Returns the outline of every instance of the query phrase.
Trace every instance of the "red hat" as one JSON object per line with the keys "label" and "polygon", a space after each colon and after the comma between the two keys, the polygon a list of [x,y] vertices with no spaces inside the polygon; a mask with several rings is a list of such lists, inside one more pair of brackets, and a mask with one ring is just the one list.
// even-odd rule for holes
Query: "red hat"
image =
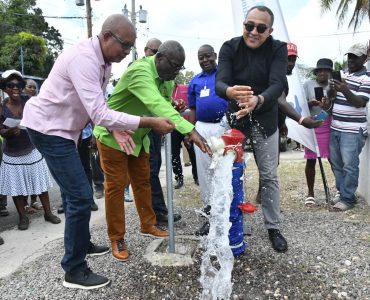
{"label": "red hat", "polygon": [[288,52],[288,56],[292,55],[297,56],[298,56],[297,53],[297,46],[293,43],[288,42],[287,45]]}

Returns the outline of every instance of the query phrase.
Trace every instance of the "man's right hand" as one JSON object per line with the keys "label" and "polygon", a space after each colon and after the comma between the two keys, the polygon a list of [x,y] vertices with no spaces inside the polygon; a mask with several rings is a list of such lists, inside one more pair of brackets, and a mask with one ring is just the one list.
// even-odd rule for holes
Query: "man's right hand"
{"label": "man's right hand", "polygon": [[302,122],[301,125],[305,127],[310,129],[320,127],[323,122],[323,120],[316,120],[311,117],[305,117]]}
{"label": "man's right hand", "polygon": [[165,118],[149,117],[141,117],[139,127],[142,128],[150,128],[159,134],[166,134],[171,132],[175,129],[176,125],[171,121]]}
{"label": "man's right hand", "polygon": [[210,156],[212,156],[212,151],[204,138],[194,129],[188,134],[189,140],[189,141],[193,141],[200,149],[202,152],[206,153]]}

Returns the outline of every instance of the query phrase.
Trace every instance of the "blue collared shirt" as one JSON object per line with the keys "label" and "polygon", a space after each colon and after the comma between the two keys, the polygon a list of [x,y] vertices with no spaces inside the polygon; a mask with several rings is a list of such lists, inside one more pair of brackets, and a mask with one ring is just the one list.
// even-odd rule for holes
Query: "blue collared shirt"
{"label": "blue collared shirt", "polygon": [[[196,120],[202,122],[215,123],[220,121],[224,115],[227,110],[228,104],[226,100],[216,95],[215,88],[215,79],[217,70],[217,66],[211,73],[207,73],[203,71],[193,77],[189,85],[188,90],[188,97],[189,107],[196,110]],[[210,90],[207,92],[203,92],[204,96],[203,94],[201,98],[201,90]]]}

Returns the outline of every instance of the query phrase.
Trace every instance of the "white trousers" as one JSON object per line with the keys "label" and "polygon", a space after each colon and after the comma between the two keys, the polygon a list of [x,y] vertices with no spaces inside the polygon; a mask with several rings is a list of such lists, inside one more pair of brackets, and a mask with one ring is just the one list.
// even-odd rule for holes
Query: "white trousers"
{"label": "white trousers", "polygon": [[[203,201],[204,205],[208,205],[210,202],[209,197],[213,170],[210,170],[211,158],[208,154],[202,152],[199,147],[194,144],[196,159],[197,169],[201,200]],[[218,137],[222,135],[226,128],[220,126],[220,123],[209,123],[197,121],[195,127],[198,132],[203,138],[208,139],[213,136]]]}

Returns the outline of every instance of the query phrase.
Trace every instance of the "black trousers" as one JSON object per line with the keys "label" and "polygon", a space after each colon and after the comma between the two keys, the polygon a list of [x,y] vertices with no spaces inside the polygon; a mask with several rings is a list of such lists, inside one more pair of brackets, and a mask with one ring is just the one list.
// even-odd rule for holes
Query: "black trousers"
{"label": "black trousers", "polygon": [[[183,171],[180,154],[181,152],[181,148],[182,148],[181,144],[183,141],[185,136],[179,132],[175,130],[171,133],[172,163],[173,173],[175,174],[175,178],[178,182],[178,180],[183,180]],[[192,171],[193,179],[196,180],[198,179],[197,173],[195,153],[194,150],[194,146],[192,142],[190,146],[190,148],[186,147],[189,154],[189,156],[192,166]]]}
{"label": "black trousers", "polygon": [[152,205],[153,209],[156,214],[162,213],[163,214],[167,214],[168,212],[165,202],[163,193],[159,177],[159,174],[162,162],[161,151],[161,135],[154,132],[155,131],[150,131],[148,135],[150,139],[150,176],[152,199]]}

